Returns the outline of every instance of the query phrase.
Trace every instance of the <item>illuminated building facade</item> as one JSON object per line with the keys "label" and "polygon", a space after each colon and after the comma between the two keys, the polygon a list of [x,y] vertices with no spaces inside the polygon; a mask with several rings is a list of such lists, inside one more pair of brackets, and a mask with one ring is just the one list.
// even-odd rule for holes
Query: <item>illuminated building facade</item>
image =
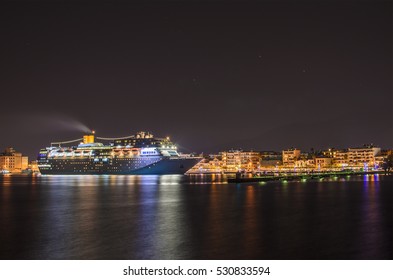
{"label": "illuminated building facade", "polygon": [[228,171],[236,171],[240,169],[241,167],[241,157],[240,155],[242,151],[240,150],[229,150],[231,151],[227,151],[221,152],[222,162],[223,167]]}
{"label": "illuminated building facade", "polygon": [[375,161],[378,166],[380,166],[385,162],[389,159],[387,158],[392,158],[393,156],[393,150],[382,150],[380,151],[382,152],[375,156]]}
{"label": "illuminated building facade", "polygon": [[300,150],[295,148],[290,148],[292,149],[283,150],[282,153],[282,162],[284,166],[295,166],[295,162],[300,158],[301,151]]}
{"label": "illuminated building facade", "polygon": [[328,168],[332,166],[333,162],[333,158],[325,156],[318,156],[316,157],[315,158],[315,167],[318,168]]}
{"label": "illuminated building facade", "polygon": [[294,161],[294,167],[299,168],[314,168],[315,164],[315,160],[313,158],[309,158],[305,157],[304,158],[300,158]]}
{"label": "illuminated building facade", "polygon": [[348,150],[346,149],[344,150],[339,150],[335,151],[335,153],[333,157],[333,164],[336,166],[340,167],[344,167],[349,165],[348,154]]}
{"label": "illuminated building facade", "polygon": [[263,151],[259,153],[261,154],[261,159],[260,163],[261,167],[266,168],[274,168],[282,163],[282,155],[280,152],[270,151]]}
{"label": "illuminated building facade", "polygon": [[248,171],[257,170],[260,166],[261,156],[260,152],[253,151],[231,150],[229,151],[221,152],[222,164],[223,168],[227,171],[236,171],[240,169]]}
{"label": "illuminated building facade", "polygon": [[16,151],[12,148],[8,148],[4,151],[5,152],[0,154],[0,169],[8,171],[12,173],[18,173],[23,171],[21,170],[23,170],[27,169],[28,165],[28,158],[27,156],[23,156],[22,153]]}
{"label": "illuminated building facade", "polygon": [[330,153],[333,159],[333,165],[343,167],[348,166],[357,166],[363,167],[366,163],[366,165],[370,166],[380,163],[378,162],[382,159],[379,155],[381,154],[381,148],[370,145],[365,145],[362,147],[350,148],[343,150],[333,150],[329,149],[329,151],[325,151],[324,154]]}
{"label": "illuminated building facade", "polygon": [[341,152],[334,148],[329,148],[328,150],[322,151],[322,154],[327,157],[334,158],[335,158],[338,152]]}
{"label": "illuminated building facade", "polygon": [[370,165],[374,165],[375,163],[375,156],[376,156],[381,153],[381,148],[372,146],[373,145],[364,145],[363,147],[355,148],[349,148],[348,151],[348,160],[350,165],[354,165],[354,166],[367,164]]}

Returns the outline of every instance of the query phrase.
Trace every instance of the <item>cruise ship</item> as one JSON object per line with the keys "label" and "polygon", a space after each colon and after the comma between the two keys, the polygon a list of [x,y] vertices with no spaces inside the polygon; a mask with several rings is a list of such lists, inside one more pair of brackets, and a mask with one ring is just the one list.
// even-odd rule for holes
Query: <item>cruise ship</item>
{"label": "cruise ship", "polygon": [[[176,145],[171,142],[169,138],[155,138],[152,134],[145,132],[140,132],[135,135],[119,138],[104,138],[96,137],[94,132],[83,136],[83,138],[65,142],[59,142],[51,143],[51,146],[40,150],[38,157],[38,166],[41,174],[76,174],[164,174],[183,174],[199,162],[202,158],[178,153]],[[63,146],[66,144],[74,143],[79,141],[79,145],[69,146]],[[107,142],[106,144],[94,141],[97,139]]]}

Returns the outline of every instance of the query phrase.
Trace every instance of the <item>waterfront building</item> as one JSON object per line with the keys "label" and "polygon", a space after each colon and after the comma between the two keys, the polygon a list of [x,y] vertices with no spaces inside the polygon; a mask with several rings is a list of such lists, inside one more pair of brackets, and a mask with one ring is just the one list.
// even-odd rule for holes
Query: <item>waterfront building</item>
{"label": "waterfront building", "polygon": [[333,162],[333,158],[325,156],[316,156],[314,160],[315,160],[315,167],[319,169],[322,168],[328,168],[332,166]]}
{"label": "waterfront building", "polygon": [[370,166],[379,165],[377,164],[384,160],[378,155],[381,155],[381,148],[370,145],[365,145],[362,147],[350,148],[343,150],[338,150],[334,152],[333,157],[333,164],[340,167],[352,166],[357,167]]}
{"label": "waterfront building", "polygon": [[235,172],[239,170],[239,169],[252,172],[250,171],[257,170],[260,166],[261,156],[260,152],[253,151],[233,150],[226,151],[222,152],[221,151],[222,165],[225,170],[229,172]]}
{"label": "waterfront building", "polygon": [[260,166],[261,157],[260,152],[252,151],[245,151],[241,153],[241,164],[242,162],[241,168],[246,170],[249,171],[257,170]]}
{"label": "waterfront building", "polygon": [[348,151],[348,156],[349,164],[351,165],[358,166],[362,166],[365,164],[370,165],[374,165],[375,163],[375,156],[376,156],[381,152],[381,148],[377,147],[375,147],[371,144],[372,145],[364,145],[363,147],[353,148],[349,148]]}
{"label": "waterfront building", "polygon": [[315,166],[315,159],[308,157],[302,157],[296,160],[295,159],[294,166],[296,168],[314,168]]}
{"label": "waterfront building", "polygon": [[348,154],[348,150],[346,149],[342,149],[344,150],[336,150],[334,155],[333,158],[333,164],[338,167],[345,167],[349,165]]}
{"label": "waterfront building", "polygon": [[299,149],[293,148],[289,148],[291,149],[283,150],[282,153],[282,162],[284,166],[293,167],[295,166],[295,161],[299,159],[300,157],[301,152]]}
{"label": "waterfront building", "polygon": [[281,164],[282,160],[282,154],[278,152],[272,151],[264,151],[260,152],[260,154],[261,158],[260,165],[262,168],[274,168]]}
{"label": "waterfront building", "polygon": [[328,150],[322,151],[322,154],[327,157],[334,158],[336,157],[338,150],[334,148],[329,148]]}
{"label": "waterfront building", "polygon": [[383,163],[387,161],[389,157],[392,158],[393,152],[393,150],[381,150],[381,152],[377,155],[375,157],[375,161],[376,165],[381,166],[382,166]]}
{"label": "waterfront building", "polygon": [[227,170],[229,170],[235,172],[240,169],[241,163],[240,156],[241,150],[229,150],[231,151],[227,151],[221,152],[221,156],[223,164],[223,167]]}
{"label": "waterfront building", "polygon": [[11,148],[7,148],[4,152],[0,154],[0,170],[8,171],[12,173],[16,173],[23,172],[21,171],[27,169],[28,165],[28,158],[27,156],[23,156],[22,153],[18,152],[13,148],[9,147]]}

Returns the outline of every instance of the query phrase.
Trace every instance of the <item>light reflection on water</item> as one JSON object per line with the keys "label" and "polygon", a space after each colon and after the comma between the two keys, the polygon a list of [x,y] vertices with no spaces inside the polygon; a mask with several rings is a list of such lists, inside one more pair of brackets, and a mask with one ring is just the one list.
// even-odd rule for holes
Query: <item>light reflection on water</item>
{"label": "light reflection on water", "polygon": [[[42,183],[54,186],[113,186],[136,185],[140,184],[147,185],[162,185],[179,184],[184,176],[178,175],[68,175],[64,176],[60,175],[47,175],[43,176],[32,176],[35,180],[39,179],[41,184]],[[4,184],[11,184],[13,176],[7,176],[8,180],[3,181]]]}
{"label": "light reflection on water", "polygon": [[372,175],[301,182],[267,182],[240,184],[227,184],[225,176],[198,176],[191,177],[176,175],[141,175],[81,175],[75,176],[0,176],[0,258],[5,259],[387,259],[391,259],[392,235],[392,176]]}

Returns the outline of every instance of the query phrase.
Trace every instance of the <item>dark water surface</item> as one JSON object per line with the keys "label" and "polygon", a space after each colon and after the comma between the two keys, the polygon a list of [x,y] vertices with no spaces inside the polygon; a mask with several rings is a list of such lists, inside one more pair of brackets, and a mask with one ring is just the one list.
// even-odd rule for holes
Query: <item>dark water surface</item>
{"label": "dark water surface", "polygon": [[0,177],[0,259],[7,259],[392,259],[393,244],[392,215],[393,177],[382,175],[354,176],[343,179],[284,183],[278,182],[243,184],[228,184],[224,182],[209,182],[203,178],[172,175],[158,176],[4,176]]}

